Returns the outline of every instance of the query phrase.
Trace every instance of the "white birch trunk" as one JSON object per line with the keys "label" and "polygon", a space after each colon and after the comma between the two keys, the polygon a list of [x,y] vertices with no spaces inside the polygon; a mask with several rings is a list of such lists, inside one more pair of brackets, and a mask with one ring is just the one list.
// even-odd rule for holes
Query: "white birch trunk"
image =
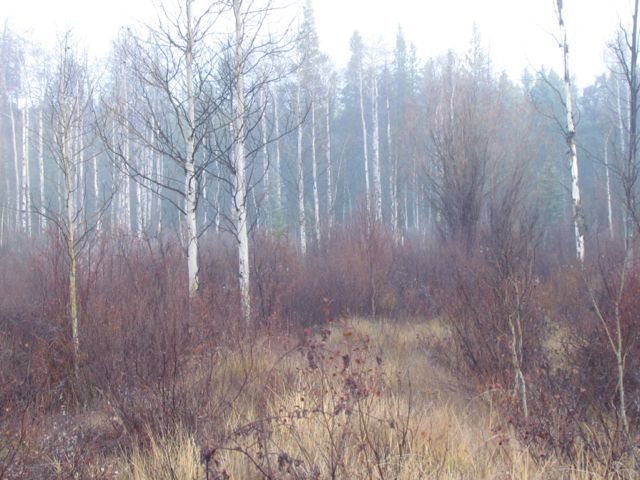
{"label": "white birch trunk", "polygon": [[247,214],[247,187],[245,175],[246,171],[245,142],[246,129],[245,116],[244,53],[243,49],[244,33],[243,17],[241,12],[242,0],[233,0],[233,9],[235,21],[235,64],[234,119],[233,124],[235,139],[234,151],[236,170],[235,180],[234,203],[236,211],[236,227],[238,239],[239,271],[239,278],[242,316],[246,326],[250,326],[251,320],[250,281],[249,244]]}
{"label": "white birch trunk", "polygon": [[[133,182],[134,193],[136,200],[136,228],[135,230],[137,235],[140,237],[142,236],[144,229],[144,214],[143,193],[143,189],[139,182]],[[147,175],[146,156],[144,150],[140,158],[140,169],[143,173],[144,177],[148,176]],[[140,182],[145,182],[145,180],[141,178]]]}
{"label": "white birch trunk", "polygon": [[619,79],[616,76],[616,92],[617,114],[618,126],[620,138],[620,149],[621,157],[624,158],[626,150],[625,140],[626,140],[625,130],[622,109],[620,85]]}
{"label": "white birch trunk", "polygon": [[[5,187],[5,198],[0,203],[0,249],[4,244],[4,231],[5,209],[7,204],[8,204],[10,192],[9,177],[4,159],[3,158],[0,168],[0,176],[4,177]],[[4,76],[0,72],[0,111],[4,111],[4,96],[5,98]],[[5,151],[4,145],[5,141],[4,135],[0,134],[0,153]],[[4,132],[4,119],[5,115],[0,115],[0,132]]]}
{"label": "white birch trunk", "polygon": [[23,223],[23,228],[27,235],[31,237],[31,228],[30,179],[29,136],[30,121],[29,116],[29,105],[25,102],[22,113],[22,177],[23,181],[22,188],[22,200],[21,204]]}
{"label": "white birch trunk", "polygon": [[298,216],[299,224],[300,247],[303,257],[306,253],[306,221],[304,195],[304,168],[302,150],[302,139],[303,135],[302,126],[301,98],[301,87],[299,81],[296,92],[297,129],[297,166],[298,170],[297,175]]}
{"label": "white birch trunk", "polygon": [[221,214],[220,214],[222,206],[221,197],[222,192],[221,185],[222,184],[221,180],[217,179],[216,182],[215,205],[215,232],[218,233],[220,232],[220,228]]}
{"label": "white birch trunk", "polygon": [[77,114],[69,103],[69,96],[75,93],[64,90],[67,81],[66,64],[66,49],[62,60],[59,87],[58,91],[57,120],[53,126],[56,130],[60,152],[59,164],[63,181],[60,186],[62,191],[61,199],[63,203],[62,229],[66,240],[67,256],[69,263],[68,283],[69,289],[69,310],[73,351],[73,367],[76,381],[79,377],[79,355],[80,351],[77,273],[76,224],[77,212],[75,202],[75,196],[77,188],[76,159],[73,150],[73,135],[78,122]]}
{"label": "white birch trunk", "polygon": [[390,169],[389,182],[389,187],[391,206],[391,220],[392,230],[397,239],[399,232],[398,198],[397,179],[397,163],[393,154],[392,145],[391,114],[389,98],[387,94],[386,99],[386,110],[387,116],[386,135],[387,143],[388,161]]}
{"label": "white birch trunk", "polygon": [[251,200],[252,200],[254,206],[255,222],[255,227],[256,229],[260,229],[260,222],[261,224],[260,214],[257,196],[256,195],[256,189],[255,187],[250,189]]}
{"label": "white birch trunk", "polygon": [[198,188],[195,167],[195,100],[193,90],[193,44],[192,13],[191,8],[193,0],[186,0],[187,44],[185,56],[187,95],[187,126],[186,151],[185,174],[185,196],[188,278],[188,291],[191,298],[195,297],[199,289],[198,237],[197,220],[197,194]]}
{"label": "white birch trunk", "polygon": [[406,181],[403,190],[404,216],[403,221],[404,219],[404,231],[407,232],[409,231],[409,210],[408,191],[408,187],[406,183]]}
{"label": "white birch trunk", "polygon": [[74,373],[77,380],[79,372],[79,353],[80,349],[79,332],[79,321],[77,291],[77,254],[75,244],[75,237],[76,229],[74,221],[75,213],[74,196],[77,185],[73,182],[76,175],[69,143],[70,143],[69,137],[65,137],[63,145],[63,172],[65,184],[65,200],[67,253],[69,261],[69,302],[72,336]]}
{"label": "white birch trunk", "polygon": [[374,198],[375,218],[377,222],[382,222],[382,195],[381,170],[379,148],[379,129],[378,106],[378,82],[374,73],[372,83],[373,108],[372,115],[373,128],[372,135],[373,171],[374,189]]}
{"label": "white birch trunk", "polygon": [[371,210],[371,198],[369,174],[368,143],[368,135],[365,115],[363,78],[362,65],[360,65],[358,70],[359,80],[359,97],[361,120],[363,143],[363,155],[364,167],[365,183],[366,205],[367,217],[369,217]]}
{"label": "white birch trunk", "polygon": [[21,223],[20,205],[21,191],[21,180],[19,164],[19,155],[17,143],[17,136],[15,114],[13,104],[9,98],[9,109],[12,140],[15,180],[15,190],[14,203],[13,203],[15,210],[15,223],[16,229],[20,227]]}
{"label": "white birch trunk", "polygon": [[[109,169],[109,173],[111,177],[113,200],[109,213],[110,219],[110,226],[112,231],[118,226],[119,218],[119,214],[120,184],[119,185],[120,175],[119,170],[112,164]],[[112,117],[111,122],[111,138],[110,140],[112,145],[116,145],[117,134],[116,136],[117,128],[116,119]]]}
{"label": "white birch trunk", "polygon": [[[152,179],[154,178],[155,160],[153,149],[149,149],[147,159],[147,174],[148,178],[145,183],[145,194],[144,201],[145,205],[144,226],[146,234],[150,232],[152,217],[154,209],[153,200],[154,202],[153,184]],[[153,128],[151,131],[151,138],[153,138]]]}
{"label": "white birch trunk", "polygon": [[[626,137],[623,117],[621,97],[620,84],[619,78],[616,77],[616,91],[617,115],[619,135],[620,158],[626,158]],[[624,208],[622,213],[623,235],[626,240],[628,237],[627,231],[628,227],[628,224],[626,208]]]}
{"label": "white birch trunk", "polygon": [[325,116],[326,124],[326,146],[327,180],[327,212],[328,230],[330,234],[333,225],[334,204],[333,185],[334,182],[333,175],[331,144],[331,100],[329,91],[327,91],[326,118]]}
{"label": "white birch trunk", "polygon": [[316,117],[315,100],[313,100],[311,104],[311,114],[312,118],[311,133],[311,143],[312,165],[312,183],[314,203],[315,237],[316,245],[320,245],[320,205],[318,184],[317,171],[316,139]]}
{"label": "white birch trunk", "polygon": [[[41,106],[38,112],[38,159],[39,181],[39,205],[41,209],[45,208],[45,180],[44,157],[44,133],[43,110]],[[44,233],[46,225],[46,219],[42,214],[39,221],[40,233]]]}
{"label": "white birch trunk", "polygon": [[576,140],[576,131],[574,122],[570,72],[569,65],[569,49],[566,28],[562,15],[562,4],[560,0],[558,3],[558,18],[561,34],[563,55],[564,77],[565,101],[567,128],[567,141],[570,151],[571,185],[571,193],[573,210],[576,254],[579,261],[583,264],[585,255],[585,244],[584,233],[585,227],[580,195],[578,159]]}
{"label": "white birch trunk", "polygon": [[210,201],[209,194],[209,185],[210,181],[207,173],[203,170],[201,179],[202,197],[204,201],[203,221],[203,225],[206,230],[209,223],[209,199]]}
{"label": "white birch trunk", "polygon": [[[84,140],[83,136],[84,128],[84,119],[81,110],[80,102],[78,102],[76,114],[77,116],[77,124],[74,134],[76,142],[75,149],[75,154],[78,158],[74,159],[76,165],[75,172],[77,177],[75,183],[76,193],[76,206],[79,212],[84,212],[85,187],[84,164]],[[80,83],[76,84],[76,98],[80,99],[82,94]]]}
{"label": "white birch trunk", "polygon": [[610,171],[608,153],[608,147],[611,131],[609,130],[605,136],[604,147],[604,162],[605,172],[606,188],[607,208],[608,226],[610,238],[614,240],[613,213],[612,207],[611,184]]}
{"label": "white birch trunk", "polygon": [[[161,197],[158,195],[154,195],[155,204],[156,220],[156,232],[159,237],[163,231],[163,205]],[[157,155],[155,164],[156,178],[160,181],[164,175],[164,163],[162,155]]]}
{"label": "white birch trunk", "polygon": [[[131,194],[131,178],[123,169],[122,178],[123,185],[124,187],[122,191],[122,207],[123,223],[127,233],[132,233],[132,227]],[[124,148],[126,159],[126,164],[130,165],[132,161],[131,154],[131,144],[129,130],[129,108],[128,83],[126,80],[126,73],[125,71],[124,94],[125,118],[125,123],[124,140],[125,144]]]}
{"label": "white birch trunk", "polygon": [[[92,161],[93,179],[93,183],[94,213],[97,213],[100,207],[100,192],[99,183],[98,160],[98,155],[93,155]],[[102,215],[98,215],[96,219],[96,230],[99,234],[103,230],[102,222]]]}
{"label": "white birch trunk", "polygon": [[416,173],[417,171],[415,159],[414,158],[413,167],[413,173],[414,171],[413,180],[413,210],[414,228],[416,232],[420,232],[421,226],[420,211],[419,190],[418,183],[416,179]]}
{"label": "white birch trunk", "polygon": [[272,202],[271,193],[271,187],[269,167],[269,158],[267,132],[267,97],[265,94],[264,89],[260,89],[260,102],[262,109],[262,116],[260,124],[261,146],[261,155],[263,170],[263,179],[264,203],[265,207],[263,210],[265,213],[265,224],[269,225],[269,218],[271,211]]}
{"label": "white birch trunk", "polygon": [[274,125],[276,142],[275,140],[275,161],[273,177],[275,182],[276,202],[278,212],[282,209],[282,192],[281,169],[281,160],[280,137],[280,127],[278,105],[278,99],[277,96],[274,100]]}

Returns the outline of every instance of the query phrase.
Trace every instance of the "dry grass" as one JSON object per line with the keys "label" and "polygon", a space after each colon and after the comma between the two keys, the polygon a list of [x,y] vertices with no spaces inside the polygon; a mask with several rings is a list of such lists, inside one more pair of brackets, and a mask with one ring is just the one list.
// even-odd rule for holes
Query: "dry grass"
{"label": "dry grass", "polygon": [[164,435],[159,438],[151,437],[149,447],[143,450],[136,446],[128,459],[128,472],[124,477],[133,480],[197,480],[203,478],[205,473],[199,458],[200,452],[195,440],[181,428],[172,435]]}
{"label": "dry grass", "polygon": [[[513,435],[498,428],[489,393],[469,398],[452,388],[449,376],[429,359],[425,339],[446,334],[436,321],[425,324],[397,324],[360,320],[353,320],[333,328],[329,340],[320,344],[327,356],[309,359],[309,350],[291,350],[291,344],[266,339],[252,346],[224,353],[218,369],[220,384],[238,383],[240,393],[230,407],[218,432],[206,431],[191,434],[180,428],[172,435],[152,437],[145,448],[137,448],[120,458],[121,477],[134,480],[153,479],[258,479],[262,478],[287,479],[567,479],[580,480],[609,478],[589,458],[581,457],[579,465],[567,466],[553,459],[535,460]],[[201,459],[208,455],[209,477]]]}

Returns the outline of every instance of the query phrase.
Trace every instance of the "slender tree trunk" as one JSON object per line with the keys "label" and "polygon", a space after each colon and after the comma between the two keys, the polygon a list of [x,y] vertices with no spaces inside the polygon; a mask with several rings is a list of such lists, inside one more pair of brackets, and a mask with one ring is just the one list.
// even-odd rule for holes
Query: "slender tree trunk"
{"label": "slender tree trunk", "polygon": [[[121,211],[124,225],[127,233],[132,232],[132,220],[131,197],[131,178],[123,169],[122,176],[122,183],[124,187],[122,191],[122,211]],[[126,73],[125,71],[124,99],[125,117],[126,121],[124,135],[126,162],[127,165],[131,164],[131,144],[129,132],[129,106],[128,83],[126,80]],[[187,149],[189,148],[187,144]]]}
{"label": "slender tree trunk", "polygon": [[368,136],[365,113],[364,98],[364,93],[363,78],[362,65],[360,65],[358,70],[359,86],[359,96],[361,120],[363,144],[363,157],[364,165],[365,187],[366,200],[367,218],[371,213],[371,196],[369,174],[368,142]]}
{"label": "slender tree trunk", "polygon": [[65,178],[65,198],[67,254],[69,259],[69,303],[71,323],[73,351],[73,361],[74,373],[77,381],[79,374],[79,354],[80,350],[79,329],[79,320],[77,290],[77,255],[75,243],[75,235],[76,231],[74,222],[75,210],[74,200],[75,188],[74,182],[75,174],[71,157],[68,144],[68,138],[65,141],[65,147],[66,152],[64,161],[65,165],[63,174]]}
{"label": "slender tree trunk", "polygon": [[306,253],[306,245],[307,241],[306,236],[306,221],[304,195],[304,168],[302,150],[302,139],[303,133],[302,129],[301,94],[301,89],[299,81],[296,92],[296,99],[297,119],[298,123],[297,130],[297,165],[298,169],[297,176],[298,214],[299,224],[300,247],[303,257]]}
{"label": "slender tree trunk", "polygon": [[236,171],[235,179],[234,204],[236,211],[236,227],[238,239],[239,265],[239,275],[242,317],[248,327],[251,322],[249,245],[247,217],[247,207],[248,195],[245,174],[246,167],[245,146],[244,142],[246,133],[245,112],[244,57],[243,45],[244,37],[244,27],[241,10],[242,6],[242,0],[233,0],[233,7],[235,22],[235,86],[234,93],[235,107],[233,124],[235,139],[234,151]]}
{"label": "slender tree trunk", "polygon": [[[149,149],[147,157],[147,175],[149,178],[145,183],[146,188],[144,189],[145,193],[145,207],[144,224],[145,232],[149,232],[152,225],[152,217],[154,210],[154,205],[153,183],[151,179],[153,178],[155,166],[155,153],[153,149]],[[151,136],[153,139],[153,129],[151,132]]]}
{"label": "slender tree trunk", "polygon": [[404,209],[403,209],[404,231],[407,232],[409,231],[409,211],[408,188],[407,183],[406,181],[403,190]]}
{"label": "slender tree trunk", "polygon": [[267,132],[267,118],[268,104],[264,89],[260,89],[260,100],[262,116],[260,123],[261,147],[261,154],[263,178],[262,180],[263,186],[265,208],[262,210],[265,214],[265,224],[269,226],[272,203],[272,197],[269,167],[269,158]]}
{"label": "slender tree trunk", "polygon": [[187,107],[188,137],[186,141],[185,184],[185,201],[186,219],[189,296],[192,298],[196,296],[199,289],[198,235],[197,222],[197,201],[198,181],[195,170],[195,99],[193,91],[193,51],[192,6],[193,0],[186,0],[187,44],[185,55],[187,95]]}
{"label": "slender tree trunk", "polygon": [[215,220],[214,231],[219,234],[220,228],[221,215],[220,213],[222,208],[222,204],[221,193],[222,193],[221,184],[222,182],[218,179],[216,182],[215,205]]}
{"label": "slender tree trunk", "polygon": [[634,241],[640,227],[637,209],[637,182],[638,178],[637,151],[638,144],[637,131],[638,98],[638,25],[639,1],[635,0],[632,21],[631,43],[627,38],[626,43],[629,49],[627,70],[628,94],[628,134],[626,163],[623,174],[623,185],[627,220],[629,224],[625,241],[626,249],[626,255],[620,285],[619,295],[616,304],[616,346],[615,350],[617,357],[619,404],[620,414],[627,436],[629,436],[629,423],[626,410],[625,389],[625,362],[626,354],[623,344],[622,319],[620,308],[625,287],[626,270],[632,268],[634,257]]}
{"label": "slender tree trunk", "polygon": [[[119,226],[120,217],[119,216],[120,182],[120,173],[116,166],[112,164],[109,169],[109,173],[111,178],[111,192],[113,196],[113,202],[111,206],[109,214],[110,218],[110,227],[112,231]],[[111,117],[111,138],[110,140],[112,145],[116,145],[117,136],[116,133],[118,127],[116,123],[115,117]]]}
{"label": "slender tree trunk", "polygon": [[[132,182],[134,190],[134,194],[136,199],[136,206],[135,210],[136,214],[136,225],[135,232],[141,238],[144,230],[144,195],[143,186],[138,182]],[[144,177],[147,177],[147,153],[146,149],[142,149],[138,156],[138,161],[140,165],[140,170],[143,174]],[[140,181],[141,183],[147,182],[143,177]]]}
{"label": "slender tree trunk", "polygon": [[[620,97],[620,79],[616,77],[616,107],[618,119],[618,131],[620,136],[620,140],[619,144],[620,148],[620,158],[626,158],[626,148],[625,143],[627,139],[627,136],[625,132],[624,121],[622,117],[622,100]],[[627,228],[629,225],[626,208],[623,208],[622,213],[622,223],[623,233],[625,240],[628,238],[627,233]]]}
{"label": "slender tree trunk", "polygon": [[[1,214],[0,225],[0,247],[3,247],[4,233],[4,218],[6,205],[8,205],[10,188],[9,187],[9,176],[7,170],[7,164],[5,160],[5,142],[6,140],[4,134],[0,134],[0,158],[4,159],[0,163],[0,178],[4,178],[4,197],[0,201]],[[5,96],[4,75],[0,72],[0,111],[5,112]],[[4,121],[5,115],[0,114],[0,132],[4,132]]]}
{"label": "slender tree trunk", "polygon": [[558,18],[561,34],[563,55],[564,77],[565,102],[567,129],[566,138],[570,151],[571,183],[571,193],[573,210],[575,238],[576,256],[582,264],[585,256],[585,223],[581,200],[579,181],[579,174],[578,159],[576,139],[576,132],[573,113],[573,105],[569,64],[569,49],[566,28],[562,14],[562,1],[558,0]]}
{"label": "slender tree trunk", "polygon": [[607,208],[608,227],[610,238],[614,240],[613,213],[612,206],[611,183],[610,168],[609,164],[608,147],[611,131],[609,130],[605,136],[604,147],[604,160],[605,174],[606,186]]}
{"label": "slender tree trunk", "polygon": [[325,118],[326,126],[326,146],[327,180],[327,222],[328,232],[330,233],[333,226],[334,203],[333,186],[334,182],[333,175],[331,144],[331,100],[329,90],[327,91],[326,108],[326,114]]}
{"label": "slender tree trunk", "polygon": [[0,215],[0,247],[1,249],[4,245],[4,241],[5,219],[5,207],[4,202],[0,207],[1,212]]}
{"label": "slender tree trunk", "polygon": [[251,188],[250,193],[251,199],[253,203],[254,207],[255,224],[255,228],[259,230],[261,222],[260,213],[257,196],[256,195],[256,189],[254,185],[254,188]]}
{"label": "slender tree trunk", "polygon": [[[615,351],[617,368],[619,401],[619,412],[626,434],[629,435],[629,423],[626,410],[625,387],[625,383],[624,379],[625,373],[625,360],[626,356],[624,352],[622,329],[622,319],[620,309],[620,297],[615,307],[616,323],[616,343],[614,351]],[[623,285],[624,285],[624,276],[623,278]],[[623,290],[624,286],[620,287]]]}
{"label": "slender tree trunk", "polygon": [[420,214],[421,216],[420,201],[420,194],[419,187],[415,179],[417,175],[417,170],[414,162],[414,189],[413,187],[414,212],[413,216],[414,220],[414,227],[417,233],[421,231],[421,221]]}
{"label": "slender tree trunk", "polygon": [[9,110],[12,140],[13,155],[14,161],[15,184],[14,208],[15,206],[15,223],[16,229],[20,227],[21,223],[21,211],[20,207],[21,203],[20,199],[21,197],[21,181],[19,163],[19,155],[17,143],[17,137],[15,115],[13,103],[9,99]]}
{"label": "slender tree trunk", "polygon": [[282,211],[282,193],[281,170],[281,160],[280,137],[280,127],[278,107],[278,99],[277,96],[274,100],[274,114],[275,144],[275,161],[273,178],[275,182],[276,202],[278,212]]}
{"label": "slender tree trunk", "polygon": [[316,245],[320,245],[320,206],[318,185],[317,172],[316,138],[316,117],[315,100],[312,100],[311,107],[311,115],[312,119],[311,126],[311,144],[312,166],[312,177],[314,205],[315,237]]}
{"label": "slender tree trunk", "polygon": [[623,174],[623,188],[625,192],[625,207],[628,226],[626,242],[627,247],[630,251],[629,258],[634,259],[634,239],[640,229],[640,220],[637,209],[637,186],[639,169],[637,163],[637,152],[638,144],[637,131],[638,97],[638,74],[637,70],[638,56],[638,0],[635,0],[634,5],[631,44],[627,43],[629,50],[629,62],[627,71],[628,93],[629,97],[627,105],[628,119],[628,131],[626,163]]}
{"label": "slender tree trunk", "polygon": [[[76,159],[72,151],[72,137],[75,126],[73,108],[67,105],[69,92],[64,91],[64,80],[59,84],[58,97],[62,103],[59,107],[58,116],[59,140],[61,158],[60,163],[63,180],[61,187],[63,191],[64,209],[63,221],[64,225],[64,236],[66,240],[67,255],[69,262],[69,310],[73,351],[73,365],[75,380],[79,380],[79,361],[80,349],[77,275],[76,222],[77,212],[75,202],[75,196],[77,188]],[[61,80],[67,79],[66,66],[66,57],[62,59]]]}
{"label": "slender tree trunk", "polygon": [[[77,157],[76,162],[77,167],[75,170],[77,177],[75,184],[76,190],[76,204],[78,211],[87,214],[84,207],[85,193],[85,183],[84,160],[84,140],[83,136],[84,128],[84,119],[81,111],[81,107],[78,103],[77,112],[77,116],[78,120],[77,129],[75,133],[76,139],[76,153]],[[81,98],[82,91],[78,83],[76,93],[77,98]]]}
{"label": "slender tree trunk", "polygon": [[[45,208],[45,180],[44,157],[44,133],[43,110],[41,106],[38,112],[38,159],[39,181],[39,205],[41,209]],[[46,225],[46,219],[41,214],[39,223],[40,233],[44,233]]]}
{"label": "slender tree trunk", "polygon": [[22,176],[23,180],[22,191],[22,204],[21,206],[23,214],[23,228],[27,235],[31,237],[31,231],[30,176],[30,162],[29,147],[30,139],[29,132],[30,126],[29,105],[25,103],[22,113]]}
{"label": "slender tree trunk", "polygon": [[205,230],[209,224],[209,203],[210,198],[209,193],[210,188],[209,187],[210,180],[205,171],[203,171],[201,179],[201,184],[202,192],[201,194],[204,201],[203,222]]}
{"label": "slender tree trunk", "polygon": [[386,131],[387,143],[388,161],[390,170],[389,181],[389,185],[391,208],[391,224],[394,235],[397,240],[399,233],[399,213],[398,188],[397,183],[398,171],[397,158],[393,152],[392,134],[391,125],[391,114],[389,98],[387,94],[386,99],[386,104],[387,120]]}
{"label": "slender tree trunk", "polygon": [[[155,230],[157,235],[160,236],[163,230],[163,203],[160,195],[157,194],[153,196],[153,210],[156,214],[155,221]],[[156,155],[154,152],[154,176],[158,181],[164,176],[164,164],[162,155]],[[156,135],[156,131],[152,130],[152,145],[155,141]]]}
{"label": "slender tree trunk", "polygon": [[526,380],[522,370],[524,357],[523,352],[524,330],[522,314],[522,300],[520,290],[517,279],[512,279],[515,304],[515,314],[508,315],[508,319],[511,332],[512,348],[512,363],[514,370],[514,388],[517,396],[519,396],[523,415],[525,419],[529,417]]}
{"label": "slender tree trunk", "polygon": [[377,222],[382,222],[382,195],[381,170],[379,148],[379,129],[378,106],[378,82],[374,73],[372,83],[372,102],[373,100],[372,125],[373,129],[372,134],[373,171],[374,187],[374,196],[375,218]]}

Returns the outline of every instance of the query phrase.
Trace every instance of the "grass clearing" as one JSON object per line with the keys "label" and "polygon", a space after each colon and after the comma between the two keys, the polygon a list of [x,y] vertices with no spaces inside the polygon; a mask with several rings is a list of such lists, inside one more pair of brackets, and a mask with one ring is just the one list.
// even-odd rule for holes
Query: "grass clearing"
{"label": "grass clearing", "polygon": [[221,438],[208,430],[190,433],[180,427],[174,433],[151,437],[147,447],[136,447],[118,459],[121,466],[119,478],[135,480],[180,478],[185,479],[225,478],[238,479],[321,479],[330,478],[353,479],[591,479],[626,478],[625,474],[609,475],[584,455],[576,465],[565,465],[553,458],[535,459],[513,434],[500,428],[489,394],[467,398],[463,392],[453,390],[447,373],[432,362],[425,351],[425,337],[447,334],[437,322],[411,324],[355,319],[332,327],[326,341],[298,351],[290,349],[290,344],[265,339],[248,348],[239,348],[224,355],[216,374],[225,379],[244,378],[245,386],[230,407],[222,428],[227,435],[215,445],[211,439]]}

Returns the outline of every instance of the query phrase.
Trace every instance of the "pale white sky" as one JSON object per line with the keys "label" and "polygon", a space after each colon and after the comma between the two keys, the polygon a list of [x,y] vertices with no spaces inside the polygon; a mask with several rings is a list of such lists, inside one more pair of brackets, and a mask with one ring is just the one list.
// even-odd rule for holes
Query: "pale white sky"
{"label": "pale white sky", "polygon": [[[506,70],[515,81],[525,67],[536,69],[543,65],[559,69],[561,56],[552,35],[556,30],[554,11],[555,0],[313,0],[322,48],[342,67],[349,57],[349,38],[357,28],[368,42],[385,42],[392,51],[398,26],[402,26],[407,40],[415,43],[421,59],[446,52],[450,48],[465,52],[475,22],[498,70]],[[151,18],[151,0],[0,0],[0,22],[9,17],[12,26],[22,31],[29,30],[38,40],[53,41],[57,32],[72,27],[93,54],[101,55],[107,51],[109,42],[120,25]],[[604,70],[603,59],[606,40],[610,39],[619,21],[627,22],[630,18],[631,0],[564,0],[566,21],[570,38],[572,72],[581,86],[590,83],[596,75]]]}

